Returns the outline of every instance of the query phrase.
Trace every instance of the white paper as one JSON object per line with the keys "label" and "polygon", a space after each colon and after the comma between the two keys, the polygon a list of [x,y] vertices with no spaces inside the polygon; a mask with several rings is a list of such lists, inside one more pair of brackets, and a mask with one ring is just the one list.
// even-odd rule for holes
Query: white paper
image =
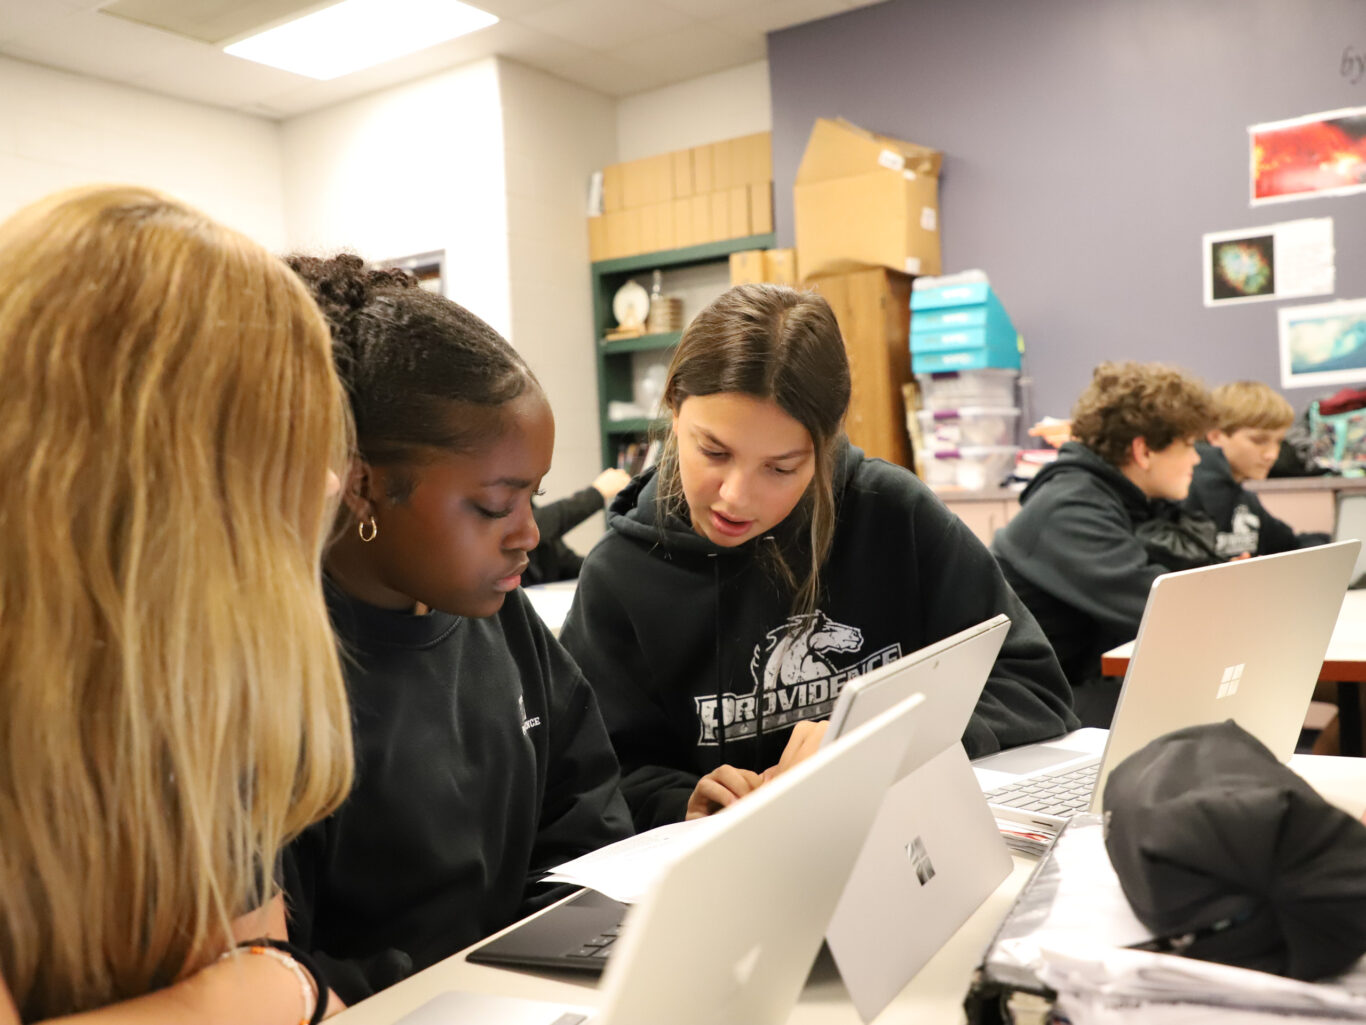
{"label": "white paper", "polygon": [[572,604],[576,589],[577,580],[569,580],[525,587],[524,592],[535,611],[557,637]]}
{"label": "white paper", "polygon": [[1335,251],[1332,218],[1315,218],[1280,223],[1267,226],[1211,233],[1202,236],[1203,292],[1205,306],[1222,306],[1252,302],[1331,294],[1335,287]]}
{"label": "white paper", "polygon": [[656,880],[675,860],[692,847],[698,834],[706,831],[709,817],[662,826],[620,841],[560,865],[543,881],[568,883],[593,889],[621,902],[633,903],[639,900]]}

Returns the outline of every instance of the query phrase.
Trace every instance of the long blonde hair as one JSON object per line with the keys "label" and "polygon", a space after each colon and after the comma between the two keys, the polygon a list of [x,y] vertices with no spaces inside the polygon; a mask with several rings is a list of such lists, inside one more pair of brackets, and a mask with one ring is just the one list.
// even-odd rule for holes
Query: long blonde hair
{"label": "long blonde hair", "polygon": [[351,744],[345,690],[321,592],[319,560],[335,502],[325,494],[327,468],[344,469],[350,439],[348,416],[320,315],[293,273],[257,245],[168,198],[139,188],[79,189],[36,203],[0,226],[0,756],[0,970],[25,1018],[81,1011],[154,989],[205,965],[225,947],[230,919],[270,899],[281,844],[338,804],[351,784]]}

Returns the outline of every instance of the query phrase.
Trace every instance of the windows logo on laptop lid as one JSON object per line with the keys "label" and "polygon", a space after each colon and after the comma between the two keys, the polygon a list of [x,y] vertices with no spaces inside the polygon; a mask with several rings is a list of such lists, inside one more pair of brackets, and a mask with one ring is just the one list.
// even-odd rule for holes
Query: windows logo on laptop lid
{"label": "windows logo on laptop lid", "polygon": [[458,992],[443,993],[396,1021],[395,1025],[484,1025],[491,1021],[530,1025],[779,1025],[786,1021],[799,996],[846,881],[888,787],[902,763],[923,699],[917,694],[856,729],[689,833],[686,851],[673,861],[628,916],[603,978],[598,1011]]}
{"label": "windows logo on laptop lid", "polygon": [[974,762],[978,781],[996,811],[1056,830],[1072,813],[1098,810],[1105,780],[1113,766],[1158,736],[1183,727],[1232,719],[1263,742],[1284,763],[1292,754],[1341,606],[1350,574],[1360,552],[1360,542],[1353,540],[1159,576],[1152,585],[1110,730],[1081,730],[1055,741],[1020,748]]}

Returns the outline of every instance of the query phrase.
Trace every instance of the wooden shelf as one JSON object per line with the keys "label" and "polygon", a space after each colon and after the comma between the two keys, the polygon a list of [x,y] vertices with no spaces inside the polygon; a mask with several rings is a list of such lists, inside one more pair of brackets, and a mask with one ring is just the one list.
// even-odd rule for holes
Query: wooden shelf
{"label": "wooden shelf", "polygon": [[676,346],[681,339],[681,332],[651,334],[600,342],[601,353],[607,355],[666,349]]}
{"label": "wooden shelf", "polygon": [[628,273],[668,266],[704,262],[728,256],[730,253],[754,249],[769,249],[774,247],[775,237],[773,232],[734,239],[729,239],[680,249],[666,250],[592,263],[593,272],[598,275],[620,273]]}
{"label": "wooden shelf", "polygon": [[604,425],[605,433],[609,435],[616,435],[640,433],[647,432],[661,422],[648,418],[634,418],[621,420],[608,420]]}
{"label": "wooden shelf", "polygon": [[[772,232],[692,246],[594,262],[590,265],[593,294],[595,330],[597,334],[594,357],[597,364],[599,403],[599,426],[604,466],[614,465],[621,441],[630,437],[648,434],[657,422],[647,418],[613,421],[607,419],[607,408],[612,401],[626,401],[632,399],[632,354],[639,352],[664,352],[679,344],[681,333],[663,333],[605,341],[602,336],[614,322],[611,307],[615,292],[629,276],[653,270],[716,264],[721,281],[728,279],[724,264],[731,253],[754,249],[772,249],[776,242]],[[698,311],[687,311],[689,316]]]}

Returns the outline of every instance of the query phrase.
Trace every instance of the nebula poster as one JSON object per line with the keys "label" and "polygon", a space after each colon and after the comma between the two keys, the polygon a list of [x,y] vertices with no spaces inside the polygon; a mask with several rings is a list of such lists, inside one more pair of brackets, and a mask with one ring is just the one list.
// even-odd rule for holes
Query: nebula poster
{"label": "nebula poster", "polygon": [[1366,300],[1359,299],[1322,304],[1285,307],[1278,309],[1282,386],[1288,388],[1360,383],[1366,380]]}
{"label": "nebula poster", "polygon": [[1206,234],[1203,238],[1204,303],[1208,306],[1332,294],[1335,284],[1333,225],[1331,217],[1286,222],[1263,227]]}
{"label": "nebula poster", "polygon": [[1251,157],[1251,201],[1253,205],[1366,191],[1366,106],[1251,126],[1249,130]]}

